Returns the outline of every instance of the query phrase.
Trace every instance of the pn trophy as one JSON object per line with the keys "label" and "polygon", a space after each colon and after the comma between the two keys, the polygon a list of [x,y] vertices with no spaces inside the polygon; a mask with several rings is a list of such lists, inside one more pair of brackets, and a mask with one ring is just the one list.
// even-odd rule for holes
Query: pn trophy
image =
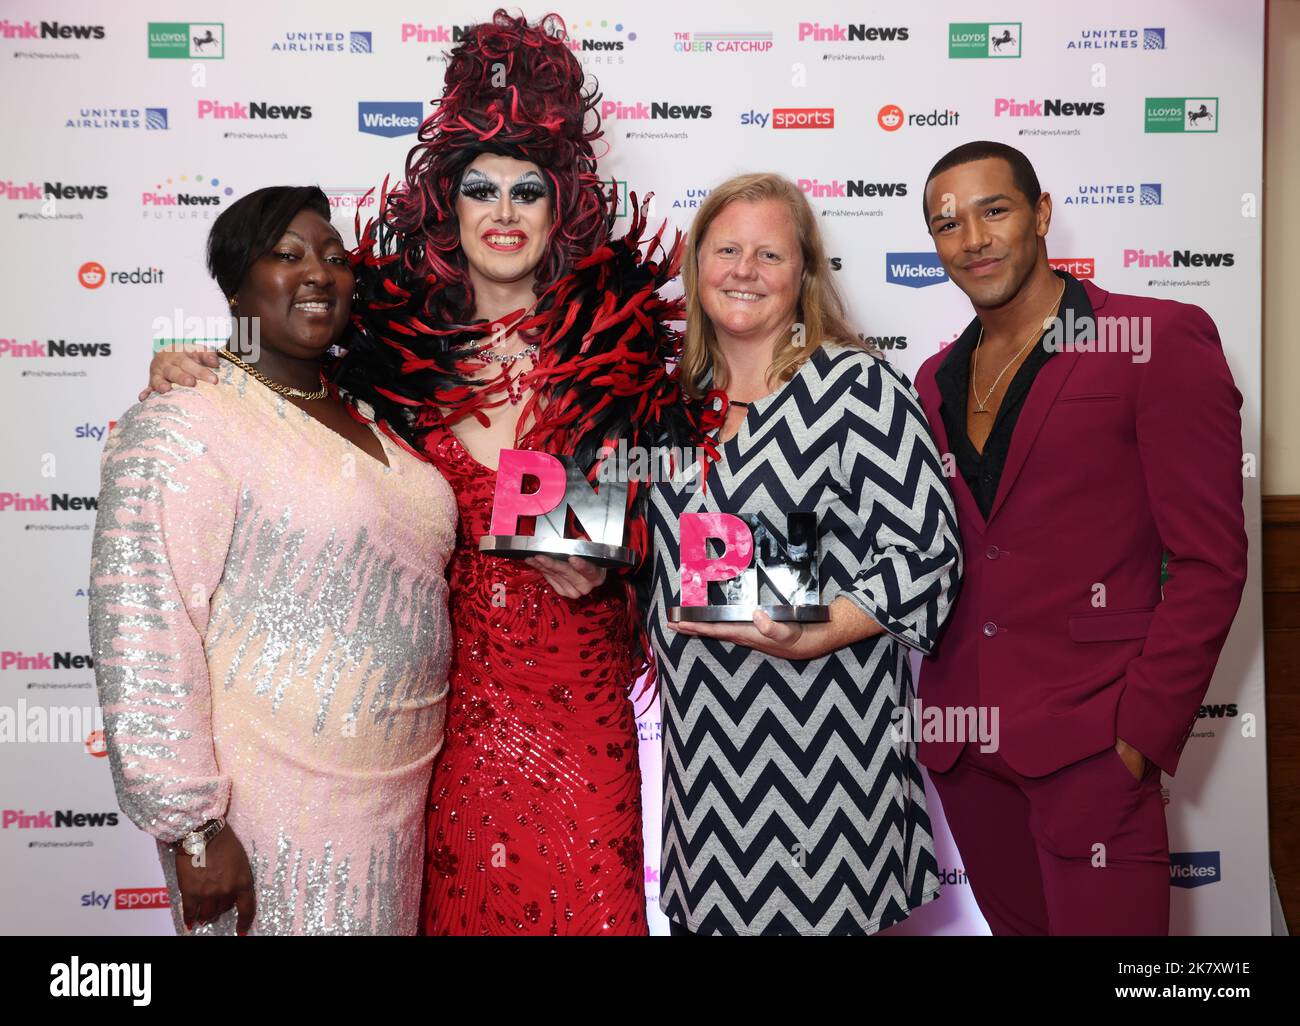
{"label": "pn trophy", "polygon": [[[632,566],[637,562],[634,551],[623,544],[628,488],[625,482],[605,482],[598,493],[572,459],[529,450],[503,449],[500,455],[489,533],[480,538],[479,550],[512,559],[541,555],[562,559],[576,555],[603,566]],[[521,517],[535,517],[533,534],[518,534]],[[569,514],[587,538],[576,537],[568,528]],[[537,488],[525,492],[524,485],[530,479],[537,482]]]}
{"label": "pn trophy", "polygon": [[[667,617],[670,622],[748,622],[760,608],[774,620],[792,622],[828,622],[830,607],[820,603],[818,565],[816,514],[811,512],[787,512],[786,541],[777,538],[755,514],[739,516],[723,513],[683,513],[679,520],[681,605],[668,608]],[[725,550],[718,556],[709,555],[709,540],[719,542]]]}

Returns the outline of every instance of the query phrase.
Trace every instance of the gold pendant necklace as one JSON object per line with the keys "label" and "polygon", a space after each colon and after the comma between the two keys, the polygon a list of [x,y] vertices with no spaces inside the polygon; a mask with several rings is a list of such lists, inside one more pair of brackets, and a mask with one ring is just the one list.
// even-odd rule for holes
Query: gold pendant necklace
{"label": "gold pendant necklace", "polygon": [[217,349],[218,355],[239,367],[258,381],[273,391],[284,396],[309,400],[318,400],[328,397],[328,389],[323,371],[321,373],[321,388],[316,391],[307,391],[276,382],[262,374],[231,351],[224,349]]}
{"label": "gold pendant necklace", "polygon": [[1062,281],[1058,296],[1050,312],[1043,320],[1041,329],[1037,328],[995,378],[992,385],[981,401],[976,388],[975,381],[978,371],[978,354],[983,334],[983,326],[981,322],[980,334],[974,351],[971,375],[971,393],[976,402],[974,414],[992,414],[987,405],[1004,374],[1020,357],[1028,347],[1041,333],[1047,329],[1063,297],[1066,282]]}

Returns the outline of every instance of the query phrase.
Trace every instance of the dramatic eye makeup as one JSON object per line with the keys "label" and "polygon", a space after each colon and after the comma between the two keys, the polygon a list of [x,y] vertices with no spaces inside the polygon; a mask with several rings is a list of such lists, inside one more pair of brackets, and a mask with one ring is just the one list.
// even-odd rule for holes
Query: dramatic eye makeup
{"label": "dramatic eye makeup", "polygon": [[[499,185],[481,171],[472,168],[463,178],[460,188],[460,194],[468,199],[483,202],[496,202],[500,193]],[[510,187],[510,198],[513,204],[530,204],[544,198],[547,194],[545,185],[539,172],[530,170],[521,175]]]}

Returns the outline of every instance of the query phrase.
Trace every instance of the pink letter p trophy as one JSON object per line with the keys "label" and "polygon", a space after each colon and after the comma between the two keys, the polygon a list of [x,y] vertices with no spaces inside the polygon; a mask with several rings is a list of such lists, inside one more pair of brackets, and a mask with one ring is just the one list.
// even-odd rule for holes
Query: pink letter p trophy
{"label": "pink letter p trophy", "polygon": [[[752,620],[755,610],[760,608],[776,621],[823,622],[829,620],[829,606],[820,605],[816,521],[815,512],[787,513],[787,540],[783,542],[755,515],[737,516],[725,513],[683,513],[680,518],[680,567],[681,605],[668,608],[668,621],[733,622]],[[708,540],[720,541],[725,549],[720,556],[709,556]],[[710,603],[710,587],[721,601]]]}
{"label": "pink letter p trophy", "polygon": [[[598,494],[572,459],[529,450],[502,449],[500,459],[489,532],[480,539],[479,550],[513,559],[543,554],[561,559],[576,555],[602,565],[635,565],[635,551],[623,544],[627,496],[627,483],[606,481]],[[566,522],[569,511],[590,540],[567,536]],[[533,535],[517,535],[520,517],[536,517]],[[536,490],[524,492],[524,482],[529,476],[539,482]]]}

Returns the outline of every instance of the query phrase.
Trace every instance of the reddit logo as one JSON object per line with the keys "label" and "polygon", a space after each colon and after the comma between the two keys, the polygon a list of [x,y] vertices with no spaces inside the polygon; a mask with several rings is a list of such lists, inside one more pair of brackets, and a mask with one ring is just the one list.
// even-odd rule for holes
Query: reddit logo
{"label": "reddit logo", "polygon": [[102,264],[95,261],[90,261],[83,264],[78,270],[78,278],[82,286],[89,289],[100,288],[106,279],[106,271]]}

